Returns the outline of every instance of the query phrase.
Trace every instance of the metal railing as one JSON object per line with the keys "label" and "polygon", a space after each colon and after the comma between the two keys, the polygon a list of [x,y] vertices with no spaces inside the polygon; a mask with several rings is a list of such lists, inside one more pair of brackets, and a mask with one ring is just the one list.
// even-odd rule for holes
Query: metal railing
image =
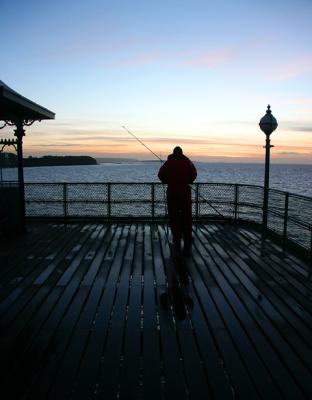
{"label": "metal railing", "polygon": [[[98,218],[108,220],[128,219],[161,220],[166,219],[165,194],[165,185],[158,183],[25,183],[26,213],[27,217],[40,218],[50,217],[67,219],[82,218]],[[264,189],[260,186],[237,184],[213,183],[196,183],[192,185],[193,216],[195,220],[224,219],[254,223],[261,225],[263,220],[263,205]],[[293,194],[270,188],[268,196],[268,206],[267,229],[282,238],[284,243],[289,242],[294,243],[311,253],[312,243],[312,198]]]}

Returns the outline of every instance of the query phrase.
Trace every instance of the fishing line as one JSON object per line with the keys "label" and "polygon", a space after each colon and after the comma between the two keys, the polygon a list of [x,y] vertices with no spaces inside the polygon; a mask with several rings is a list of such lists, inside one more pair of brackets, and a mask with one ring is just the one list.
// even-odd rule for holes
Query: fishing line
{"label": "fishing line", "polygon": [[[121,127],[125,130],[141,144],[148,150],[160,161],[161,165],[163,164],[163,160],[152,150],[141,140],[134,134],[130,131],[124,126]],[[166,195],[164,187],[163,186],[163,191],[165,210],[165,215],[168,216],[167,207]],[[168,243],[169,245],[169,238],[168,225],[167,228],[166,227],[165,232]]]}
{"label": "fishing line", "polygon": [[163,163],[163,160],[152,150],[141,140],[135,135],[124,126],[121,127],[124,129],[132,136],[141,144],[148,150],[157,158],[158,158],[161,163]]}
{"label": "fishing line", "polygon": [[[133,137],[142,145],[154,155],[161,163],[161,165],[162,165],[164,161],[152,150],[141,140],[134,134],[130,131],[124,126],[121,127]],[[225,218],[223,214],[206,199],[198,193],[198,197],[209,205],[213,210],[217,212],[217,214],[223,218]],[[191,186],[190,185],[191,190],[196,193],[195,189]],[[166,204],[165,202],[166,214],[167,216],[167,211]]]}

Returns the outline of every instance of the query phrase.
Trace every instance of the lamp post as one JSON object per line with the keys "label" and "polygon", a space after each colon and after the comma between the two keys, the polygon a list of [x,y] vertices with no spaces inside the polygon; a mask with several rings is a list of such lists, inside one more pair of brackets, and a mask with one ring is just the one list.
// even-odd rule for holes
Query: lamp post
{"label": "lamp post", "polygon": [[259,125],[261,130],[265,133],[266,137],[266,141],[265,150],[266,148],[265,157],[265,167],[264,188],[263,211],[263,226],[264,230],[267,226],[268,206],[268,197],[269,181],[270,159],[270,148],[273,147],[270,143],[270,134],[278,127],[277,121],[271,112],[270,105],[268,105],[266,113],[261,119]]}

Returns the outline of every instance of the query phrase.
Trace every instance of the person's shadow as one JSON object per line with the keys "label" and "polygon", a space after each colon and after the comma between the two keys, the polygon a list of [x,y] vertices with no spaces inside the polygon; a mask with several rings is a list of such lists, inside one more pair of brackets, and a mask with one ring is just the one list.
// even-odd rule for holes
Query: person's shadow
{"label": "person's shadow", "polygon": [[170,262],[171,261],[167,267],[167,274],[168,290],[160,295],[160,302],[161,306],[165,309],[169,309],[171,304],[173,309],[175,317],[179,320],[184,320],[187,314],[186,309],[193,309],[193,301],[189,294],[188,288],[189,284],[189,279],[186,264],[184,258],[180,250],[172,249]]}

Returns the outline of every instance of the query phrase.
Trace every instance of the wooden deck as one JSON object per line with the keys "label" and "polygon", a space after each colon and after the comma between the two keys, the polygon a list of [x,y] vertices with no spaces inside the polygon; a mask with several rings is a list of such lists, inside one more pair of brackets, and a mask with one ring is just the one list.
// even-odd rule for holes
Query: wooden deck
{"label": "wooden deck", "polygon": [[[29,224],[29,233],[14,240],[1,239],[0,248],[1,277],[0,322],[1,389],[8,399],[42,400],[47,399],[214,399],[312,399],[312,293],[311,270],[308,265],[270,241],[262,242],[260,234],[228,224],[198,225],[194,230],[195,242],[192,255],[186,262],[189,284],[184,288],[182,313],[176,306],[160,306],[160,294],[166,291],[167,274],[173,267],[164,226],[144,224],[47,224]],[[179,274],[179,283],[186,283]]]}

